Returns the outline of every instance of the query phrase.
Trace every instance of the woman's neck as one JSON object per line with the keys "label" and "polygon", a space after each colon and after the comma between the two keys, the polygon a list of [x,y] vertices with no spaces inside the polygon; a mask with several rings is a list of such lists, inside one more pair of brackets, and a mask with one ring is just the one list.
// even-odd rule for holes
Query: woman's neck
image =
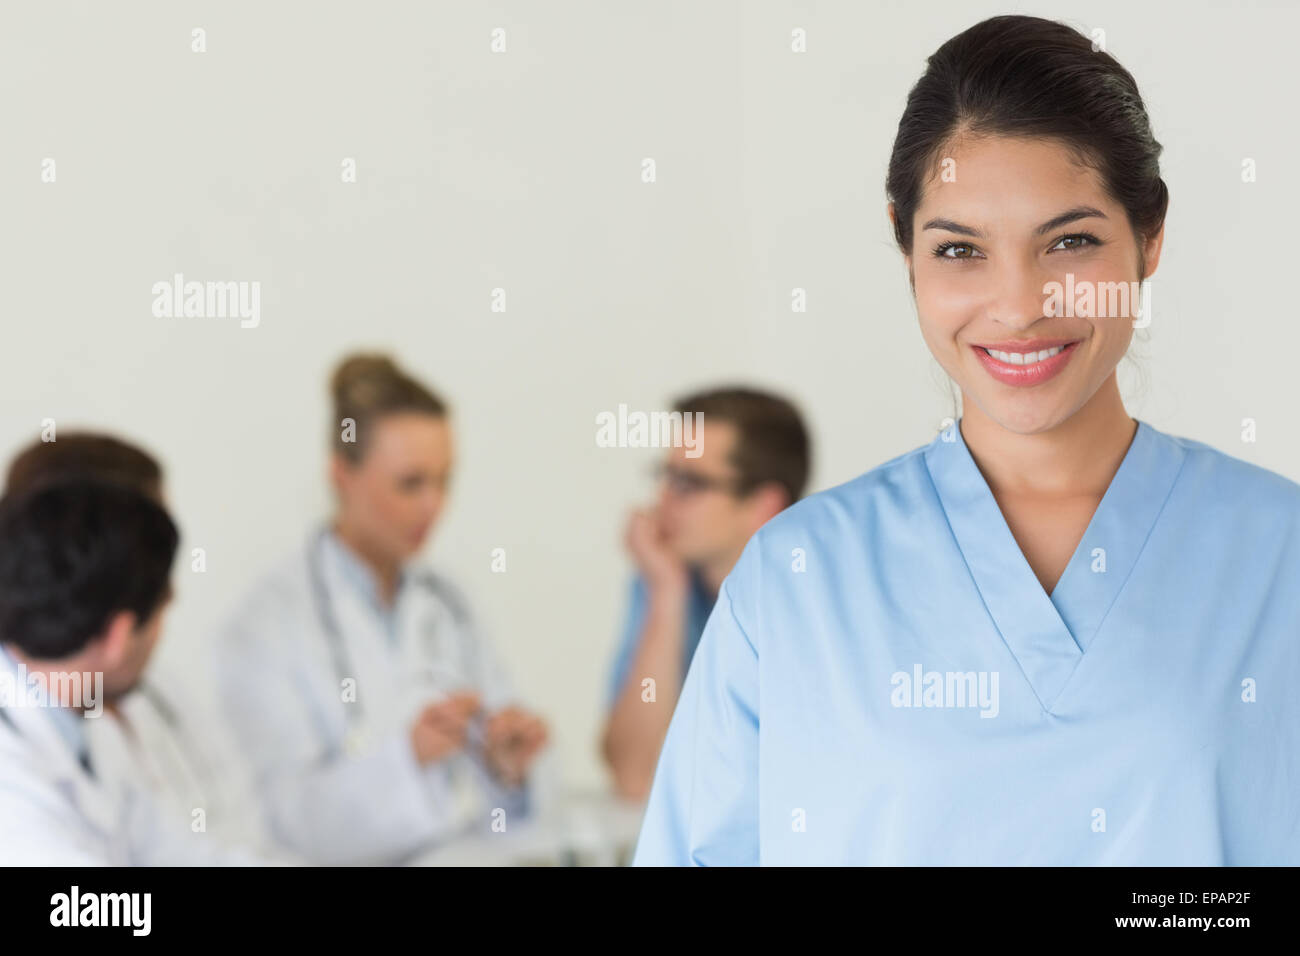
{"label": "woman's neck", "polygon": [[391,605],[395,599],[401,572],[401,563],[379,553],[377,549],[370,546],[364,537],[358,533],[354,526],[343,517],[335,518],[332,530],[339,539],[364,565],[375,577],[378,596],[384,605]]}
{"label": "woman's neck", "polygon": [[1011,432],[984,414],[974,402],[963,401],[962,437],[992,491],[998,494],[1050,497],[1103,496],[1124,458],[1136,433],[1137,425],[1124,408],[1114,372],[1087,404],[1061,424],[1042,432],[1024,435]]}

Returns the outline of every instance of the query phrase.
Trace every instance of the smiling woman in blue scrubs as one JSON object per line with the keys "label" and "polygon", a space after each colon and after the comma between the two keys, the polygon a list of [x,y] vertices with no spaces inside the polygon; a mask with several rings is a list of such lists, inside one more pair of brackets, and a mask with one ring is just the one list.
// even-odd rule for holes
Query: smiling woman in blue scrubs
{"label": "smiling woman in blue scrubs", "polygon": [[891,220],[911,279],[923,339],[963,395],[963,416],[928,444],[783,512],[752,539],[719,594],[679,700],[658,766],[635,858],[636,864],[1296,864],[1300,850],[1300,485],[1128,416],[1114,374],[1141,316],[1105,291],[1151,276],[1159,261],[1168,196],[1143,102],[1128,71],[1070,27],[1030,17],[998,17],[944,43],[910,95],[893,150],[887,182]]}

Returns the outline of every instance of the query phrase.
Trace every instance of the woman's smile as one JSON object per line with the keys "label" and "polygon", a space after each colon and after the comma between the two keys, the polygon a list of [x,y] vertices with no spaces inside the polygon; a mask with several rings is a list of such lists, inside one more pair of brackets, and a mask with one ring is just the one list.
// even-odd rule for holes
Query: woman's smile
{"label": "woman's smile", "polygon": [[1001,383],[1016,387],[1027,387],[1041,384],[1057,376],[1070,361],[1080,340],[1032,340],[1024,342],[1002,342],[970,346],[977,358],[992,377]]}

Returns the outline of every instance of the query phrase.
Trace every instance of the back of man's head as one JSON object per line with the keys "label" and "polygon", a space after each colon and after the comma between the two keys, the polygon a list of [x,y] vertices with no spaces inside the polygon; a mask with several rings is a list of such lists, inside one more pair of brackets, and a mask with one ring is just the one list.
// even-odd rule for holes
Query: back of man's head
{"label": "back of man's head", "polygon": [[131,486],[157,500],[162,496],[163,472],[160,464],[152,455],[139,446],[105,433],[82,431],[61,433],[57,441],[35,441],[17,454],[9,466],[4,494],[21,494],[40,484],[78,477],[91,478]]}
{"label": "back of man's head", "polygon": [[102,633],[117,612],[131,611],[140,625],[151,619],[169,596],[170,571],[178,542],[178,531],[167,512],[145,493],[119,483],[76,478],[41,484],[27,491],[0,499],[0,640],[33,660],[61,660],[77,654]]}

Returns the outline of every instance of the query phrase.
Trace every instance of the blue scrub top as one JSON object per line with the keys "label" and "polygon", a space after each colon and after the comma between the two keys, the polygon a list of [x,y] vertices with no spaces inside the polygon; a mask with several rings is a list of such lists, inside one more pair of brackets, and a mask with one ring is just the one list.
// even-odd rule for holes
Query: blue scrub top
{"label": "blue scrub top", "polygon": [[638,865],[740,864],[1239,865],[1300,864],[1300,484],[1139,421],[1134,439],[1051,597],[1035,578],[957,427],[840,487],[812,496],[778,516],[755,536],[723,586],[687,678],[661,753],[634,861]]}
{"label": "blue scrub top", "polygon": [[[648,589],[643,577],[637,574],[631,581],[624,624],[611,668],[606,697],[607,709],[614,705],[622,689],[635,656],[648,611]],[[687,673],[715,600],[705,587],[697,574],[691,573],[690,587],[683,624],[684,631],[682,675]]]}

